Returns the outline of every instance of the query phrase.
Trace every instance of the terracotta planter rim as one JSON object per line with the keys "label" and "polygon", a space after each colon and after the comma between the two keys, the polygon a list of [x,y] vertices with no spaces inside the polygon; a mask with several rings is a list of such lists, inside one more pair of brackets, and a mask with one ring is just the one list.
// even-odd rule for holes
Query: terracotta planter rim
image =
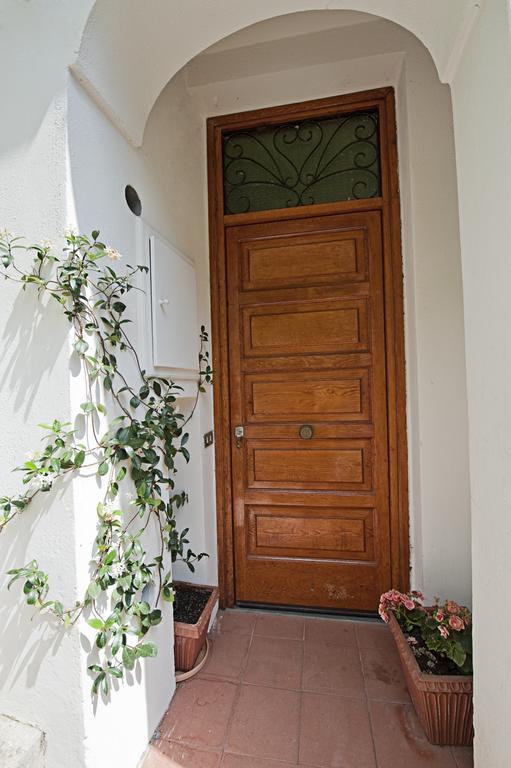
{"label": "terracotta planter rim", "polygon": [[175,581],[174,585],[181,585],[194,588],[208,590],[210,594],[198,620],[193,624],[185,622],[174,621],[174,629],[181,630],[185,628],[188,629],[201,629],[206,616],[208,621],[218,597],[218,587],[210,585],[196,584],[196,583],[181,581]]}
{"label": "terracotta planter rim", "polygon": [[193,588],[207,590],[210,594],[197,622],[193,624],[178,621],[174,621],[174,649],[175,669],[185,673],[192,670],[202,647],[207,640],[206,636],[211,616],[219,595],[219,591],[217,587],[210,585],[196,584],[182,581],[174,583]]}

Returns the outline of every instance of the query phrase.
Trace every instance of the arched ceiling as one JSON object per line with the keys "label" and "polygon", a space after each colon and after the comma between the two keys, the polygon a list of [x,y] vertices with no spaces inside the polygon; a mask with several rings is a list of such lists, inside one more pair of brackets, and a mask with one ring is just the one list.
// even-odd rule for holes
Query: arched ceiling
{"label": "arched ceiling", "polygon": [[267,19],[301,11],[322,10],[344,10],[364,12],[388,19],[404,27],[417,36],[429,50],[442,80],[448,82],[471,28],[478,9],[484,0],[258,0],[250,3],[243,0],[187,0],[96,0],[85,27],[77,59],[72,68],[75,75],[110,118],[133,144],[140,146],[148,116],[159,94],[175,73],[197,54],[227,36],[250,25]]}

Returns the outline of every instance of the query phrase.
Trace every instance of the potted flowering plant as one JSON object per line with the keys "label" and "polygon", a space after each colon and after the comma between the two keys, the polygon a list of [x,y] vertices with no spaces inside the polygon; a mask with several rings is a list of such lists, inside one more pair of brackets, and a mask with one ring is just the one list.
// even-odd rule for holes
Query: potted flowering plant
{"label": "potted flowering plant", "polygon": [[415,591],[404,594],[394,589],[383,594],[380,599],[379,612],[382,619],[388,623],[394,637],[401,660],[409,692],[428,739],[434,744],[469,745],[473,737],[473,700],[471,612],[451,599],[441,604],[437,598],[433,606],[425,606],[423,593]]}

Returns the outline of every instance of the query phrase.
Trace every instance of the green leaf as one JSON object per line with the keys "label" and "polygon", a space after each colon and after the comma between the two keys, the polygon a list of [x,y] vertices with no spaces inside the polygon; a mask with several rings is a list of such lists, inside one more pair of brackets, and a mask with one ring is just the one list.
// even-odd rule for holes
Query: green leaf
{"label": "green leaf", "polygon": [[158,653],[158,649],[154,642],[147,642],[141,644],[136,647],[137,655],[141,657],[156,657]]}
{"label": "green leaf", "polygon": [[104,671],[101,671],[94,680],[92,688],[92,692],[95,696],[98,693],[99,687],[101,683],[105,678],[106,676]]}
{"label": "green leaf", "polygon": [[450,654],[449,654],[454,662],[458,667],[462,667],[465,662],[467,654],[460,644],[456,643],[453,643]]}
{"label": "green leaf", "polygon": [[87,591],[88,596],[94,599],[98,597],[101,591],[101,589],[98,583],[93,581],[89,585]]}
{"label": "green leaf", "polygon": [[75,454],[74,460],[74,464],[76,468],[80,468],[83,464],[85,459],[85,451],[81,450]]}
{"label": "green leaf", "polygon": [[128,670],[133,670],[137,656],[136,652],[131,648],[124,646],[122,654],[122,661],[124,665]]}
{"label": "green leaf", "polygon": [[98,618],[92,618],[87,621],[88,625],[94,629],[98,630],[102,629],[104,625],[102,620]]}
{"label": "green leaf", "polygon": [[89,348],[89,344],[83,339],[79,339],[76,343],[75,341],[74,348],[78,355],[84,355],[87,351]]}
{"label": "green leaf", "polygon": [[102,462],[101,462],[98,468],[98,475],[103,476],[107,474],[109,470],[109,466],[108,462],[104,461]]}
{"label": "green leaf", "polygon": [[88,414],[93,412],[97,409],[96,408],[95,404],[89,401],[81,404],[80,407],[84,413]]}
{"label": "green leaf", "polygon": [[121,467],[117,473],[116,477],[116,481],[120,483],[124,478],[126,475],[127,471],[125,467]]}
{"label": "green leaf", "polygon": [[104,563],[105,565],[109,565],[115,560],[116,556],[116,552],[115,550],[111,550],[106,556],[104,559]]}
{"label": "green leaf", "polygon": [[123,673],[121,669],[113,667],[109,667],[107,670],[108,674],[116,678],[121,678],[123,677]]}
{"label": "green leaf", "polygon": [[154,626],[158,624],[162,621],[162,617],[161,610],[157,609],[153,610],[150,614],[150,623],[153,627]]}

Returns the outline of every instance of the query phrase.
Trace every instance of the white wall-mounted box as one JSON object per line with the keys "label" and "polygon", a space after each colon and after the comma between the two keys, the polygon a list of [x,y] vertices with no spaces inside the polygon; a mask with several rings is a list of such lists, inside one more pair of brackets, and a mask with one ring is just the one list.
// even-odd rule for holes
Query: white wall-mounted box
{"label": "white wall-mounted box", "polygon": [[143,324],[142,343],[145,370],[151,375],[166,377],[178,381],[196,381],[198,373],[198,357],[200,344],[197,308],[197,285],[195,265],[190,259],[146,224],[142,222],[142,263],[149,267],[149,275],[144,280],[140,315]]}

